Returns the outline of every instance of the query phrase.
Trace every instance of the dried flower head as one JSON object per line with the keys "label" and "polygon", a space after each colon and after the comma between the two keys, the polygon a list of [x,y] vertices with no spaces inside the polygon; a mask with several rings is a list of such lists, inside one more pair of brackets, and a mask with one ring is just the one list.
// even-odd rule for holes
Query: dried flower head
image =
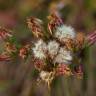
{"label": "dried flower head", "polygon": [[80,64],[77,68],[76,66],[73,73],[76,77],[81,78],[83,77],[83,73],[82,66]]}
{"label": "dried flower head", "polygon": [[50,85],[52,81],[54,78],[55,72],[53,72],[41,71],[40,74],[40,78],[47,83],[47,84],[50,89]]}
{"label": "dried flower head", "polygon": [[20,49],[19,54],[19,56],[23,58],[23,59],[26,58],[30,50],[31,49],[29,44],[26,45]]}
{"label": "dried flower head", "polygon": [[66,42],[62,42],[62,44],[64,44],[67,49],[71,51],[73,51],[74,47],[75,49],[75,43],[74,45],[75,41],[71,39],[67,39]]}
{"label": "dried flower head", "polygon": [[82,48],[84,45],[85,35],[83,33],[79,32],[78,32],[76,36],[76,42],[75,43],[78,49]]}
{"label": "dried flower head", "polygon": [[44,61],[39,59],[35,59],[34,61],[34,65],[36,69],[40,71],[44,69],[45,63]]}
{"label": "dried flower head", "polygon": [[2,27],[0,27],[0,39],[5,39],[9,37],[12,37],[12,35],[11,31],[6,29]]}
{"label": "dried flower head", "polygon": [[43,36],[43,32],[44,30],[42,26],[43,24],[43,22],[39,19],[32,17],[31,17],[27,19],[27,22],[28,26],[31,30],[34,35],[34,36],[38,38],[38,37],[42,37]]}
{"label": "dried flower head", "polygon": [[71,70],[69,66],[65,64],[59,64],[56,70],[56,74],[57,76],[62,75],[68,76],[72,75],[72,74]]}
{"label": "dried flower head", "polygon": [[96,41],[96,31],[94,31],[94,32],[88,35],[86,39],[88,46],[89,46],[93,45]]}
{"label": "dried flower head", "polygon": [[6,52],[11,53],[17,52],[15,51],[17,50],[15,45],[10,43],[11,42],[6,42],[5,46]]}
{"label": "dried flower head", "polygon": [[48,28],[51,35],[54,33],[55,29],[63,24],[63,22],[61,18],[55,13],[51,14],[49,17],[48,15],[48,19],[51,21],[48,23]]}

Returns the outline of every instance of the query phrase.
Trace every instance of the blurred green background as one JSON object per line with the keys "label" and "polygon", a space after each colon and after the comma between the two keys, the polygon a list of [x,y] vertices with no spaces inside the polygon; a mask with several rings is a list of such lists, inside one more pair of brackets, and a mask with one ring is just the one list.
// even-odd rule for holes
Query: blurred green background
{"label": "blurred green background", "polygon": [[[46,28],[48,22],[47,17],[50,13],[54,11],[59,12],[58,14],[60,14],[64,20],[64,23],[68,24],[74,27],[77,31],[78,32],[83,32],[86,34],[88,34],[93,31],[96,30],[96,0],[0,0],[0,26],[3,26],[9,29],[13,30],[14,34],[16,35],[18,39],[23,40],[23,37],[27,39],[31,37],[31,33],[27,26],[26,22],[26,18],[32,16],[42,19],[44,22]],[[38,86],[37,86],[34,78],[32,78],[34,71],[31,58],[30,59],[29,57],[27,62],[22,61],[18,58],[17,57],[15,61],[5,63],[3,62],[0,63],[0,96],[96,96],[96,45],[95,45],[85,51],[86,57],[83,62],[86,65],[87,69],[87,74],[88,76],[83,80],[70,77],[67,78],[63,77],[59,77],[53,82],[51,91],[49,92],[48,88],[47,88],[46,84],[43,83]]]}

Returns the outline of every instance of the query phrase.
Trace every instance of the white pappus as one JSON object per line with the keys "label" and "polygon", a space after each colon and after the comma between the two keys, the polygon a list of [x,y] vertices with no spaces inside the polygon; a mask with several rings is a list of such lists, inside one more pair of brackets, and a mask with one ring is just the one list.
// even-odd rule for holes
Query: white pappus
{"label": "white pappus", "polygon": [[76,34],[73,28],[69,26],[63,25],[59,26],[61,27],[57,27],[55,34],[55,37],[61,41],[65,41],[69,39],[74,39],[76,36]]}
{"label": "white pappus", "polygon": [[71,51],[69,51],[61,47],[59,51],[57,56],[55,57],[54,62],[54,63],[65,64],[70,64],[73,58]]}
{"label": "white pappus", "polygon": [[59,47],[59,43],[58,43],[54,40],[55,41],[51,41],[49,42],[47,47],[49,55],[53,57],[57,54]]}
{"label": "white pappus", "polygon": [[42,40],[40,39],[36,44],[35,42],[35,47],[33,48],[32,49],[35,57],[41,59],[47,58],[46,57],[45,53],[47,49],[46,43]]}

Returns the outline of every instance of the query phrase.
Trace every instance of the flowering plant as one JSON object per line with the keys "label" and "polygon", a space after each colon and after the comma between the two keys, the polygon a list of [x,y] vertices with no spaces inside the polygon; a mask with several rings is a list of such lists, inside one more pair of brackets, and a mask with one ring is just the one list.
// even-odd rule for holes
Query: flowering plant
{"label": "flowering plant", "polygon": [[[81,32],[78,32],[78,33],[70,26],[64,24],[62,19],[56,14],[54,13],[49,16],[48,17],[49,21],[48,26],[48,32],[45,31],[43,26],[43,22],[39,19],[32,17],[28,18],[27,21],[28,26],[32,32],[36,41],[34,42],[34,46],[31,44],[22,45],[18,40],[14,39],[14,35],[9,30],[5,30],[7,29],[1,27],[0,30],[0,39],[6,41],[4,53],[3,51],[0,56],[0,61],[5,61],[12,60],[14,54],[22,58],[23,59],[27,58],[29,54],[32,54],[33,63],[36,69],[39,73],[39,79],[45,81],[49,87],[52,81],[55,77],[60,75],[69,76],[75,76],[81,78],[83,77],[83,71],[84,71],[82,67],[82,59],[80,56],[85,48],[90,46],[95,43],[96,39],[96,31],[92,33],[87,36]],[[77,62],[74,62],[75,61]]]}

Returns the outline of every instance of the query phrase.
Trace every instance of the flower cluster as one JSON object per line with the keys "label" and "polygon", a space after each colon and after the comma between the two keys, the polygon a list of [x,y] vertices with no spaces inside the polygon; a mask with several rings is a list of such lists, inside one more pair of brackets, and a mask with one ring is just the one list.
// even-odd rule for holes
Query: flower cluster
{"label": "flower cluster", "polygon": [[[4,40],[5,44],[4,48],[4,52],[1,52],[0,55],[0,61],[9,61],[13,58],[17,56],[21,57],[23,59],[27,59],[28,55],[32,56],[34,66],[39,73],[39,78],[44,81],[49,85],[50,85],[53,79],[57,76],[63,75],[66,76],[75,76],[81,78],[83,77],[82,63],[80,55],[81,54],[83,49],[92,45],[96,42],[96,31],[86,36],[82,33],[81,32],[77,33],[73,27],[69,26],[64,24],[63,21],[58,14],[54,13],[49,16],[48,17],[49,21],[48,26],[48,32],[45,31],[43,27],[43,21],[39,19],[32,17],[28,18],[27,21],[28,26],[36,39],[34,38],[36,41],[32,44],[26,43],[28,44],[23,44],[16,39],[15,35],[14,35],[8,30],[4,28],[0,27],[0,39],[3,40]],[[74,61],[78,61],[78,65],[77,62]]]}
{"label": "flower cluster", "polygon": [[[69,26],[64,24],[62,19],[56,14],[54,13],[49,16],[48,17],[49,21],[48,26],[48,30],[49,32],[47,33],[48,35],[46,39],[46,33],[43,27],[41,27],[41,23],[42,21],[33,17],[28,19],[31,20],[27,22],[29,27],[33,33],[34,35],[34,37],[38,37],[36,42],[34,43],[34,47],[32,47],[33,54],[35,59],[34,64],[35,68],[39,71],[40,74],[39,75],[41,79],[41,80],[45,81],[49,85],[55,77],[60,75],[69,76],[76,76],[82,78],[83,74],[82,66],[81,63],[83,62],[79,62],[80,60],[80,56],[78,54],[83,51],[81,50],[84,49],[88,44],[88,46],[92,44],[96,41],[96,33],[89,35],[85,38],[85,35],[82,33],[77,33],[74,29],[73,27]],[[73,64],[75,57],[76,57],[79,63],[80,64]],[[38,33],[43,35],[42,36],[42,37],[39,35],[37,36]],[[32,25],[36,24],[35,25],[35,26]],[[35,33],[34,31],[35,28]]]}
{"label": "flower cluster", "polygon": [[16,35],[13,35],[11,31],[7,29],[3,28],[5,27],[0,27],[0,38],[1,42],[5,42],[4,43],[3,45],[5,45],[1,47],[4,47],[1,49],[3,49],[1,53],[0,54],[0,61],[9,61],[13,59],[14,57],[18,56],[22,58],[23,59],[24,59],[28,56],[31,49],[31,48],[30,44],[26,44],[26,45],[19,43],[21,42],[16,42],[18,41],[15,36]]}

